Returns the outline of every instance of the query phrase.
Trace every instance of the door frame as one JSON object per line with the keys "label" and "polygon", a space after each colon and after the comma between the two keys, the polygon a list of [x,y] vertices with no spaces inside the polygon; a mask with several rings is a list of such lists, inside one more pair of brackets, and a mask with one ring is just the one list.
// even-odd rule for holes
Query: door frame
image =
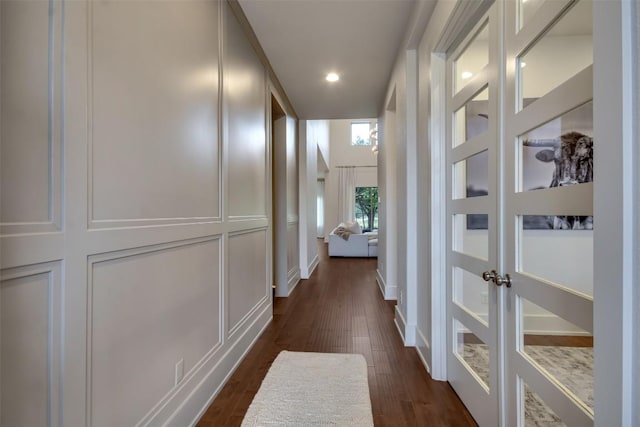
{"label": "door frame", "polygon": [[[634,326],[634,313],[640,310],[640,296],[634,293],[634,285],[640,275],[640,245],[636,236],[640,227],[640,173],[636,172],[640,164],[635,144],[640,142],[634,118],[640,114],[636,82],[640,73],[634,67],[638,62],[640,51],[635,45],[634,20],[637,15],[633,2],[620,0],[609,2],[593,1],[594,62],[608,65],[594,70],[594,139],[602,141],[620,141],[598,152],[598,160],[594,165],[594,218],[616,218],[616,220],[599,222],[594,229],[594,335],[599,343],[594,352],[595,425],[632,425],[640,419],[640,410],[632,406],[640,387],[633,381],[640,378],[640,367],[634,367],[634,362],[640,355],[640,326]],[[448,124],[446,110],[446,56],[459,42],[460,34],[467,34],[494,1],[472,2],[458,0],[433,48],[424,54],[430,55],[431,118],[430,133],[433,138],[429,149],[433,179],[429,190],[432,239],[430,248],[432,293],[431,304],[431,373],[434,379],[447,380],[447,299],[446,212],[443,208],[446,197],[446,131]]]}

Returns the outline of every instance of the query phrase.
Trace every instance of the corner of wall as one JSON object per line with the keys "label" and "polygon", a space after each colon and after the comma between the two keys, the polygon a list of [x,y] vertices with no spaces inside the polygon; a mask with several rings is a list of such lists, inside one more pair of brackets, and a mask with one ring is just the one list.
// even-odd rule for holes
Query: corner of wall
{"label": "corner of wall", "polygon": [[415,325],[408,324],[399,307],[396,304],[395,311],[395,315],[394,322],[397,328],[400,335],[403,340],[405,347],[411,347],[415,346],[416,342],[416,330]]}

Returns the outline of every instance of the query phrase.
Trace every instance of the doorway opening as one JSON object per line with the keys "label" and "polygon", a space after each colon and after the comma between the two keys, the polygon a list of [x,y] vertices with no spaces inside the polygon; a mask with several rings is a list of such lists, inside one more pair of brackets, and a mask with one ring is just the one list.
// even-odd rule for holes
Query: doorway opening
{"label": "doorway opening", "polygon": [[[284,170],[278,157],[279,148],[286,144],[286,132],[283,132],[283,124],[286,120],[286,115],[283,108],[274,96],[271,94],[271,120],[270,124],[271,134],[271,156],[272,186],[271,190],[272,196],[271,212],[272,232],[272,293],[274,298],[279,279],[282,275],[282,269],[279,265],[281,259],[280,252],[286,249],[286,194],[279,190],[281,182],[279,176]],[[284,226],[280,220],[283,205],[285,208],[285,221]],[[286,260],[286,254],[284,258]]]}

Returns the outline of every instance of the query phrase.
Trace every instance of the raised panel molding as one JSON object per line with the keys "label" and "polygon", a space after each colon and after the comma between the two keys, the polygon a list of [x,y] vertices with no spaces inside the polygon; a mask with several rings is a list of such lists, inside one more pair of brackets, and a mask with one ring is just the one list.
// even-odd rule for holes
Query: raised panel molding
{"label": "raised panel molding", "polygon": [[62,16],[62,2],[57,0],[36,2],[20,1],[0,2],[0,38],[3,46],[0,78],[0,121],[2,125],[0,144],[0,235],[47,233],[61,230],[62,205],[61,201],[62,187],[62,127],[63,123],[61,83],[64,77],[62,64],[64,50],[61,42],[64,31],[64,20]]}
{"label": "raised panel molding", "polygon": [[181,404],[176,409],[167,407],[165,411],[159,413],[157,419],[151,419],[148,425],[195,426],[199,420],[224,386],[227,381],[271,322],[273,316],[271,305],[266,305],[263,309],[256,313],[242,331],[234,335],[234,340],[225,342],[223,356],[218,360],[210,361],[202,370],[207,373],[205,378],[197,383],[190,394],[182,400]]}
{"label": "raised panel molding", "polygon": [[57,262],[0,270],[0,408],[0,426],[59,426],[61,411],[60,379],[61,369],[61,264]]}
{"label": "raised panel molding", "polygon": [[[222,324],[222,266],[223,252],[221,235],[90,256],[88,260],[88,311],[87,362],[87,426],[114,425],[147,425],[163,411],[185,387],[193,388],[201,377],[203,366],[217,356],[223,344]],[[183,359],[184,377],[178,384],[174,383],[176,364]]]}
{"label": "raised panel molding", "polygon": [[[216,2],[162,2],[149,9],[148,4],[137,2],[102,1],[88,3],[89,38],[88,95],[89,132],[88,145],[88,225],[91,229],[221,222],[222,204],[220,106],[220,58],[217,27],[220,5]],[[143,26],[139,23],[151,21],[160,24]],[[173,22],[169,29],[164,23]]]}
{"label": "raised panel molding", "polygon": [[267,141],[267,87],[266,70],[227,2],[223,2],[224,33],[223,38],[223,102],[222,106],[223,116],[224,170],[226,197],[225,213],[230,220],[247,220],[267,217],[268,197],[270,193],[269,164],[269,153]]}
{"label": "raised panel molding", "polygon": [[228,239],[228,256],[227,265],[228,275],[226,288],[227,328],[229,338],[233,337],[254,315],[261,307],[270,302],[271,283],[269,276],[267,227],[230,233]]}
{"label": "raised panel molding", "polygon": [[58,261],[62,259],[64,254],[64,235],[61,231],[55,233],[44,233],[40,234],[32,233],[21,235],[8,235],[0,237],[0,252],[2,255],[0,261],[0,269],[14,268],[22,266]]}

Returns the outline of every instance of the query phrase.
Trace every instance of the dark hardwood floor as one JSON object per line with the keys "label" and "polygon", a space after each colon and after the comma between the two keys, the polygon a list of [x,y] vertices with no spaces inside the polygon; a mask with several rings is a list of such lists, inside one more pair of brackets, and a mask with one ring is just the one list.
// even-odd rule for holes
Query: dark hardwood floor
{"label": "dark hardwood floor", "polygon": [[405,348],[393,323],[394,303],[383,300],[375,279],[376,259],[340,258],[328,258],[325,243],[319,243],[321,261],[311,278],[300,282],[290,298],[275,298],[273,321],[253,347],[199,422],[198,427],[238,426],[275,357],[282,350],[318,352],[362,353],[368,362],[369,385],[375,426],[476,426],[475,422],[447,382],[432,381],[420,361],[414,348]]}

